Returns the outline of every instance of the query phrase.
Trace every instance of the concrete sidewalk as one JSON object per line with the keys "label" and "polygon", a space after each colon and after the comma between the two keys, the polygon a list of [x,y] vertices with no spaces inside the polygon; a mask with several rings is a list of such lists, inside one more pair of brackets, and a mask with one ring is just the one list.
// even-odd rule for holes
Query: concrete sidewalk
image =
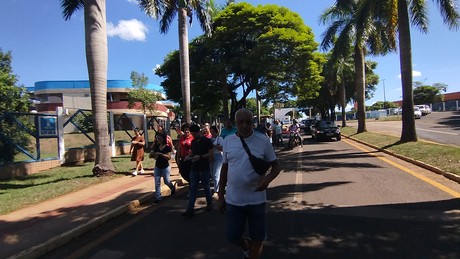
{"label": "concrete sidewalk", "polygon": [[[130,175],[122,177],[50,200],[45,202],[0,216],[0,227],[1,239],[0,258],[36,258],[68,242],[74,238],[98,226],[111,219],[129,211],[154,198],[154,182],[153,173],[150,169],[145,174],[134,177]],[[171,162],[171,181],[175,184],[178,191],[185,186],[179,174],[176,163]],[[162,183],[162,195],[167,197],[170,193],[169,188]]]}

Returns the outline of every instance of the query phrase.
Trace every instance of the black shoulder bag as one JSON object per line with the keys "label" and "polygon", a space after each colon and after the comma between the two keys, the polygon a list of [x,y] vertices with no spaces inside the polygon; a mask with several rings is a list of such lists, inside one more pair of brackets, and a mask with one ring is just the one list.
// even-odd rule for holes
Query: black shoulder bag
{"label": "black shoulder bag", "polygon": [[241,142],[249,157],[249,159],[253,168],[255,169],[256,173],[262,176],[265,175],[268,170],[271,166],[271,164],[266,161],[251,154],[251,153],[246,143],[242,137],[240,137]]}

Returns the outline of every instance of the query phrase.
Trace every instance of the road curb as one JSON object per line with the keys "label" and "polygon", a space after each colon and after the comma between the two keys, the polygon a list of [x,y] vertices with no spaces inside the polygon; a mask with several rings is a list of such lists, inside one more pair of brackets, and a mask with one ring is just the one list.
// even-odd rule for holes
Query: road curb
{"label": "road curb", "polygon": [[444,171],[438,168],[420,161],[398,154],[371,144],[362,141],[354,138],[353,137],[342,134],[342,136],[352,140],[359,143],[370,147],[382,152],[390,155],[396,157],[405,161],[421,167],[428,170],[438,174],[442,175],[447,178],[458,183],[460,183],[460,176],[448,172],[444,172]]}

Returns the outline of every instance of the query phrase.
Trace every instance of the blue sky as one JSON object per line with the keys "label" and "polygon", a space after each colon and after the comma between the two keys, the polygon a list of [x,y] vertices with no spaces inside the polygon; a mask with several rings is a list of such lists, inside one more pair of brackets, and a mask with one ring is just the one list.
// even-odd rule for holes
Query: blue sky
{"label": "blue sky", "polygon": [[[19,76],[19,83],[31,87],[36,81],[59,80],[84,80],[88,78],[87,73],[84,42],[83,10],[77,11],[68,22],[63,19],[59,0],[42,0],[38,1],[22,0],[0,0],[0,47],[4,51],[12,51],[14,73]],[[156,76],[153,71],[157,65],[162,63],[165,56],[170,52],[178,48],[178,40],[177,23],[173,24],[167,34],[159,34],[158,23],[144,14],[136,5],[134,0],[107,0],[107,19],[109,56],[108,79],[117,80],[128,80],[132,70],[142,73],[149,77],[151,83],[160,84],[162,79]],[[412,31],[412,45],[414,81],[421,81],[428,84],[443,83],[448,85],[448,92],[460,92],[460,31],[450,31],[443,23],[438,8],[432,5],[432,1],[427,1],[429,5],[429,20],[430,24],[428,34],[423,34],[416,29]],[[384,57],[367,57],[378,62],[376,72],[381,79],[374,97],[365,103],[369,105],[377,101],[384,101],[383,83],[385,86],[385,97],[387,101],[399,100],[402,94],[401,89],[398,54],[392,54]],[[335,2],[331,0],[254,0],[245,1],[254,5],[263,4],[275,4],[284,6],[300,14],[306,25],[312,28],[317,42],[321,42],[321,35],[326,28],[318,24],[318,17],[326,8]],[[193,24],[189,32],[190,39],[202,34],[198,24]]]}

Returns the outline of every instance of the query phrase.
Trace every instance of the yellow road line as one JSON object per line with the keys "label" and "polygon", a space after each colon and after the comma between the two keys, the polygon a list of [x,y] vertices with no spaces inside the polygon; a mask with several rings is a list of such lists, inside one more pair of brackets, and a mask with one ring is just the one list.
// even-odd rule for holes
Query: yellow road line
{"label": "yellow road line", "polygon": [[424,176],[417,173],[412,170],[392,161],[386,158],[378,156],[377,154],[371,153],[371,151],[361,147],[347,140],[344,140],[344,142],[373,156],[409,174],[423,181],[432,185],[456,198],[460,198],[460,193],[457,192],[443,185]]}

